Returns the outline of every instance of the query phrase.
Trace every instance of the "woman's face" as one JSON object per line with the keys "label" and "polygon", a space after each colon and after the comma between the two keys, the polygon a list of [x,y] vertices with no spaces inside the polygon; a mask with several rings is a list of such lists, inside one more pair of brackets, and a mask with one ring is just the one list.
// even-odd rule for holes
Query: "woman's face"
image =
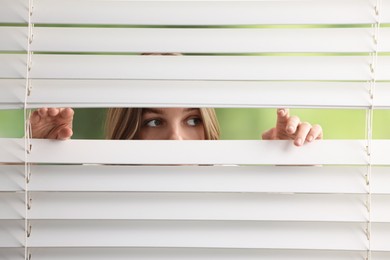
{"label": "woman's face", "polygon": [[204,126],[200,111],[198,108],[145,108],[142,115],[141,128],[139,134],[139,139],[146,140],[205,140]]}

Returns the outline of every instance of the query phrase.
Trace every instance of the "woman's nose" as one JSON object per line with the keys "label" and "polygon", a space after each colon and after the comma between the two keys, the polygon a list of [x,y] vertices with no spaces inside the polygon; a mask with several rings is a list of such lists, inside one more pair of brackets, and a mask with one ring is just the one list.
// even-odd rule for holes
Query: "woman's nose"
{"label": "woman's nose", "polygon": [[168,137],[167,139],[170,140],[185,140],[185,137],[183,129],[179,126],[176,126],[176,125],[169,128]]}

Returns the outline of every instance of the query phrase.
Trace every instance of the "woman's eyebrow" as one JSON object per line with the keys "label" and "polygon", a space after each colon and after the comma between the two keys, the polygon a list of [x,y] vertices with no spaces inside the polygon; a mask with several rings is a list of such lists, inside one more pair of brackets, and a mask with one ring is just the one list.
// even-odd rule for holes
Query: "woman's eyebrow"
{"label": "woman's eyebrow", "polygon": [[152,113],[159,114],[163,114],[163,110],[156,108],[147,108],[143,109],[143,110],[142,114]]}
{"label": "woman's eyebrow", "polygon": [[197,108],[188,108],[184,109],[184,112],[188,112],[197,111],[198,113],[199,109]]}

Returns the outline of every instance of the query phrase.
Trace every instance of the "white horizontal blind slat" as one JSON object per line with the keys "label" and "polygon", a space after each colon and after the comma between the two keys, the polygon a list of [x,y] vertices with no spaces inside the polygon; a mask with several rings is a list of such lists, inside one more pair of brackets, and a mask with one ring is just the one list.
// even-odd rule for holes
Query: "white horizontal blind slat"
{"label": "white horizontal blind slat", "polygon": [[[114,164],[229,164],[289,164],[293,165],[306,164],[367,164],[364,142],[359,140],[349,141],[334,141],[328,140],[318,141],[309,146],[302,148],[294,147],[290,141],[180,141],[182,142],[162,140],[157,141],[141,140],[118,140],[114,141],[104,140],[72,140],[63,142],[36,139],[31,142],[34,148],[34,152],[28,155],[27,160],[31,163],[91,163]],[[20,139],[0,139],[1,146],[5,147],[0,153],[1,161],[12,163],[24,161],[24,141]],[[388,142],[378,141],[378,147],[389,146]],[[151,145],[155,148],[151,152],[147,145]],[[199,150],[208,151],[198,155]],[[381,164],[380,159],[373,162]],[[171,152],[166,154],[168,147]],[[149,158],[155,158],[152,163]]]}
{"label": "white horizontal blind slat", "polygon": [[[306,164],[355,164],[366,165],[367,161],[364,141],[359,140],[347,141],[337,141],[327,140],[319,141],[301,148],[292,146],[292,141],[277,140],[273,141],[230,141],[226,140],[220,141],[174,141],[162,140],[156,141],[142,140],[118,140],[114,141],[104,140],[71,140],[64,142],[34,139],[30,143],[35,147],[34,152],[26,157],[29,163],[91,163],[114,164],[232,164],[289,164],[293,165]],[[0,139],[1,146],[6,148],[0,151],[1,162],[15,163],[24,161],[24,139]],[[374,142],[374,147],[381,150],[384,145],[387,150],[390,142],[383,141]],[[374,164],[381,164],[383,157],[374,161]],[[145,146],[151,145],[155,148],[151,151]],[[172,152],[168,154],[165,152],[169,146]],[[206,152],[202,154],[196,154],[201,150]],[[155,158],[151,163],[150,157]],[[227,155],[226,151],[231,151]]]}
{"label": "white horizontal blind slat", "polygon": [[[122,192],[126,191],[139,192],[230,192],[289,193],[318,193],[367,194],[367,189],[365,181],[366,167],[346,166],[337,167],[331,166],[324,167],[274,166],[247,166],[243,167],[211,166],[158,166],[115,166],[85,165],[81,166],[73,165],[62,166],[58,165],[32,166],[31,170],[32,176],[29,187],[29,191],[62,191],[66,192],[79,191],[103,191],[108,192],[113,191]],[[373,171],[373,193],[390,194],[390,188],[386,184],[390,176],[386,168],[375,167]]]}
{"label": "white horizontal blind slat", "polygon": [[[173,107],[279,107],[283,106],[309,108],[368,108],[370,104],[368,93],[369,84],[365,82],[320,82],[312,81],[308,82],[268,81],[198,81],[176,80],[155,80],[151,81],[143,80],[30,80],[34,90],[28,98],[28,108],[51,107],[159,107],[166,105]],[[25,80],[17,79],[0,79],[0,87],[2,94],[0,98],[0,109],[21,108],[24,102]],[[388,109],[390,105],[388,97],[390,93],[390,82],[378,82],[375,89],[376,96],[375,107]],[[163,97],[157,91],[162,87],[166,93]],[[207,90],[208,94],[205,98],[203,90]],[[277,95],[282,92],[287,95]],[[299,93],[305,93],[304,97]],[[110,100],[106,99],[110,95]],[[94,95],[89,94],[93,91]]]}
{"label": "white horizontal blind slat", "polygon": [[390,22],[390,1],[386,0],[382,0],[381,13],[381,19],[382,23],[386,23],[389,24]]}
{"label": "white horizontal blind slat", "polygon": [[[362,231],[366,225],[360,223],[298,222],[272,222],[250,221],[133,221],[126,220],[112,221],[90,220],[86,221],[56,220],[47,221],[39,220],[32,220],[31,223],[34,227],[34,235],[29,238],[28,242],[31,247],[56,247],[61,246],[76,247],[94,247],[98,246],[113,247],[168,247],[249,248],[323,249],[354,250],[363,250],[367,248],[365,235]],[[279,241],[280,236],[286,238]]]}
{"label": "white horizontal blind slat", "polygon": [[[217,53],[296,52],[342,52],[346,53],[361,52],[370,52],[375,48],[372,38],[373,28],[337,28],[297,29],[246,29],[242,28],[230,29],[201,29],[197,28],[191,29],[179,29],[175,28],[167,29],[119,28],[69,28],[35,27],[34,32],[34,40],[31,47],[33,51],[82,52],[158,52]],[[385,43],[390,41],[390,28],[382,28],[380,32],[382,45],[381,51],[390,51],[390,45]]]}
{"label": "white horizontal blind slat", "polygon": [[0,78],[4,78],[8,79],[11,78],[21,79],[26,78],[26,73],[27,59],[26,55],[20,54],[0,54]]}
{"label": "white horizontal blind slat", "polygon": [[1,0],[0,17],[0,23],[26,23],[28,20],[28,1],[24,0]]}
{"label": "white horizontal blind slat", "polygon": [[377,164],[388,165],[388,158],[387,153],[388,155],[390,151],[388,145],[389,143],[390,145],[390,140],[387,139],[380,142],[373,142],[372,145],[372,162],[373,164]]}
{"label": "white horizontal blind slat", "polygon": [[[326,56],[314,57],[310,56],[302,57],[281,57],[253,56],[249,57],[219,56],[212,57],[192,56],[106,56],[81,55],[38,55],[34,56],[34,63],[31,73],[31,78],[37,78],[100,79],[162,79],[241,80],[371,80],[369,66],[371,59],[365,56]],[[26,55],[16,54],[0,54],[0,77],[7,78],[25,78]],[[390,56],[379,56],[377,76],[379,80],[389,80]]]}
{"label": "white horizontal blind slat", "polygon": [[[143,140],[118,140],[114,141],[102,140],[98,141],[74,140],[63,142],[56,142],[36,139],[31,142],[35,150],[26,159],[31,163],[92,163],[121,164],[125,163],[134,164],[238,164],[289,164],[293,165],[306,164],[367,164],[367,161],[364,142],[356,140],[352,141],[334,141],[326,140],[313,143],[302,148],[293,146],[291,141],[205,141],[175,141],[161,140],[157,141]],[[207,151],[199,155],[198,151]],[[153,150],[148,149],[150,144]],[[166,153],[167,149],[171,153]]]}
{"label": "white horizontal blind slat", "polygon": [[[367,93],[369,85],[365,82],[289,82],[235,81],[189,81],[155,80],[151,81],[143,80],[31,80],[34,90],[29,98],[29,107],[61,106],[80,107],[87,106],[108,107],[112,106],[137,107],[157,107],[165,105],[182,107],[186,106],[209,107],[254,107],[259,106],[278,107],[287,105],[291,107],[341,107],[364,108],[370,105]],[[167,95],[161,96],[159,91],[162,87]],[[390,85],[383,83],[385,90]],[[108,102],[107,96],[110,96],[110,102]],[[389,104],[384,100],[383,105]],[[93,88],[94,95],[90,95]],[[277,95],[283,91],[284,95]],[[305,93],[304,97],[299,93]],[[207,96],[202,94],[208,92]],[[338,95],[334,95],[336,90]]]}
{"label": "white horizontal blind slat", "polygon": [[[85,28],[75,27],[71,28],[55,27],[34,27],[34,40],[31,46],[31,51],[48,52],[167,52],[214,53],[295,52],[342,52],[347,53],[370,52],[375,48],[372,40],[373,28],[322,28],[312,29],[308,28],[300,29],[269,29],[198,29],[183,29],[173,28],[169,29],[115,28]],[[0,50],[7,51],[27,51],[27,27],[0,27]],[[381,36],[381,44],[378,51],[390,52],[390,28],[382,28],[378,31]]]}
{"label": "white horizontal blind slat", "polygon": [[[54,258],[60,260],[101,260],[105,259],[122,260],[127,260],[130,256],[136,259],[149,260],[164,260],[179,259],[200,260],[211,259],[209,256],[214,260],[238,259],[247,260],[267,260],[271,258],[282,260],[303,260],[316,259],[320,260],[331,259],[335,260],[356,259],[363,259],[367,252],[351,251],[336,251],[314,250],[288,250],[284,249],[280,250],[264,249],[208,248],[113,248],[71,248],[67,249],[55,248],[32,248],[31,251],[35,259],[45,260],[49,260]],[[389,254],[376,252],[372,254],[376,260],[386,260]]]}
{"label": "white horizontal blind slat", "polygon": [[[370,76],[368,68],[369,61],[367,57],[250,57],[243,57],[239,56],[223,57],[182,56],[178,57],[166,56],[81,56],[72,55],[66,56],[54,55],[48,56],[36,55],[34,68],[31,72],[31,78],[68,78],[81,79],[96,78],[101,79],[105,78],[112,79],[165,79],[220,80],[286,80],[369,80]],[[385,63],[385,59],[377,61]],[[378,71],[378,77],[382,74]]]}
{"label": "white horizontal blind slat", "polygon": [[372,221],[375,222],[380,222],[384,223],[389,222],[390,218],[390,213],[388,209],[388,205],[390,204],[390,196],[388,195],[374,195],[372,201]]}
{"label": "white horizontal blind slat", "polygon": [[372,248],[373,250],[382,251],[386,251],[386,252],[390,251],[390,244],[386,241],[390,241],[390,225],[387,223],[373,223],[372,230]]}
{"label": "white horizontal blind slat", "polygon": [[[378,45],[378,51],[381,52],[390,52],[389,50],[390,46],[390,27],[381,27],[379,34],[381,38],[380,43],[380,45]],[[390,5],[389,6],[390,8]],[[389,12],[390,14],[390,11]]]}
{"label": "white horizontal blind slat", "polygon": [[24,175],[24,170],[25,172],[24,166],[20,165],[0,165],[0,192],[21,191],[23,191],[25,182]]}
{"label": "white horizontal blind slat", "polygon": [[25,88],[25,84],[26,84],[24,79],[0,79],[0,93],[1,91],[0,100],[0,109],[10,109],[23,108],[24,104]]}
{"label": "white horizontal blind slat", "polygon": [[[29,216],[33,219],[65,219],[69,220],[76,219],[104,219],[111,220],[115,219],[148,220],[250,220],[273,221],[328,221],[365,222],[368,216],[364,203],[367,195],[357,195],[291,194],[221,193],[152,193],[148,194],[142,193],[101,193],[96,192],[88,193],[73,192],[69,193],[58,193],[32,192],[31,197],[34,203]],[[373,199],[373,203],[380,208],[390,200],[382,197]],[[390,223],[390,216],[382,216],[379,220]],[[379,217],[383,212],[378,212]]]}
{"label": "white horizontal blind slat", "polygon": [[0,192],[0,209],[1,207],[0,216],[0,221],[5,220],[17,219],[21,219],[25,218],[25,207],[24,192]]}
{"label": "white horizontal blind slat", "polygon": [[27,40],[26,40],[28,35],[27,32],[28,31],[27,27],[0,27],[0,50],[3,51],[23,51],[27,50]]}
{"label": "white horizontal blind slat", "polygon": [[62,1],[40,0],[35,5],[33,23],[42,23],[67,24],[71,23],[82,24],[127,24],[150,25],[216,25],[279,24],[351,24],[374,23],[375,21],[372,11],[373,7],[368,1],[361,0],[325,1],[236,1],[75,1]]}
{"label": "white horizontal blind slat", "polygon": [[24,163],[25,159],[24,154],[24,141],[25,140],[21,139],[0,138],[0,163]]}
{"label": "white horizontal blind slat", "polygon": [[0,248],[0,254],[4,259],[21,260],[25,260],[24,253],[24,248]]}
{"label": "white horizontal blind slat", "polygon": [[389,82],[390,80],[390,72],[389,74],[390,68],[390,55],[386,55],[388,56],[378,56],[378,64],[380,64],[376,69],[376,79],[382,81],[382,80],[385,81]]}
{"label": "white horizontal blind slat", "polygon": [[389,98],[388,98],[390,95],[390,82],[377,82],[376,85],[375,89],[376,93],[375,98],[375,107],[379,109],[382,108],[386,108],[386,109],[390,107],[389,104]]}
{"label": "white horizontal blind slat", "polygon": [[[312,81],[308,82],[268,81],[199,81],[177,80],[155,80],[151,81],[143,80],[47,80],[30,80],[34,90],[28,98],[27,108],[52,107],[160,107],[164,105],[172,107],[279,107],[283,106],[309,108],[368,108],[370,104],[368,93],[369,84],[365,82],[320,82]],[[25,80],[17,79],[0,79],[0,89],[2,93],[0,97],[0,109],[14,109],[23,107],[24,97]],[[375,107],[388,109],[390,105],[388,97],[390,93],[390,82],[378,82],[375,89],[376,96]],[[162,87],[167,95],[161,96],[157,91]],[[206,97],[202,94],[206,88],[208,93]],[[282,92],[287,95],[276,95]],[[304,97],[299,93],[305,93]],[[89,94],[93,91],[94,95]]]}
{"label": "white horizontal blind slat", "polygon": [[375,167],[371,170],[373,170],[372,177],[370,184],[371,185],[372,193],[377,194],[390,194],[390,188],[388,184],[390,180],[390,173],[389,168],[388,166],[385,166],[381,167]]}
{"label": "white horizontal blind slat", "polygon": [[[114,219],[174,220],[250,220],[273,221],[318,221],[365,222],[369,216],[365,205],[366,195],[324,194],[291,194],[231,193],[148,193],[101,193],[96,192],[86,193],[77,192],[69,193],[60,193],[32,192],[31,197],[35,203],[29,215],[30,219],[97,219],[110,220]],[[11,204],[13,208],[4,207],[4,211],[0,215],[0,219],[20,219],[24,217],[23,212],[24,208],[23,195],[0,194],[2,201],[6,204]],[[372,211],[371,222],[390,223],[390,216],[386,208],[390,201],[389,195],[372,195]]]}
{"label": "white horizontal blind slat", "polygon": [[0,220],[0,249],[7,248],[15,248],[24,247],[25,243],[25,229],[24,220]]}
{"label": "white horizontal blind slat", "polygon": [[[169,56],[127,56],[85,55],[45,55],[35,54],[34,58],[33,67],[31,71],[31,78],[45,78],[54,79],[58,78],[77,79],[171,79],[214,80],[371,80],[371,75],[369,67],[371,60],[368,56],[277,56],[273,57],[267,56]],[[7,78],[23,78],[25,74],[25,55],[11,54],[0,54],[0,69],[0,77]],[[378,68],[377,75],[379,81],[389,79],[387,72],[390,65],[390,56],[379,56],[377,61],[382,65]]]}

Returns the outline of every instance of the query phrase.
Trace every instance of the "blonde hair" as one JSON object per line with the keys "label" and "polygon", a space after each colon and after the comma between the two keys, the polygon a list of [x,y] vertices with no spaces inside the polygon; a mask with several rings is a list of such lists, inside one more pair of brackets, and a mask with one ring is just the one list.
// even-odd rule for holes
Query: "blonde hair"
{"label": "blonde hair", "polygon": [[[138,139],[139,134],[142,124],[142,118],[143,108],[110,108],[107,113],[106,124],[106,139],[119,139],[121,140]],[[205,138],[207,140],[218,140],[220,136],[220,132],[219,125],[215,111],[213,108],[199,108],[201,116],[203,122]]]}

